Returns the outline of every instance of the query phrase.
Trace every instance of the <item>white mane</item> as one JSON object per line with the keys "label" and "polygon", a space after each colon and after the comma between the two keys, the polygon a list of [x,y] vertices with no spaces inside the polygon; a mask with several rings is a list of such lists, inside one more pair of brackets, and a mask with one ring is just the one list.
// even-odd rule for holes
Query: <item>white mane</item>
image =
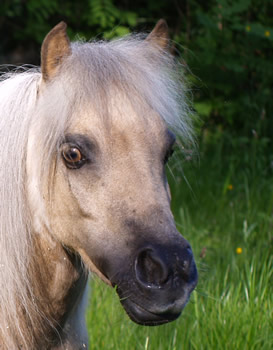
{"label": "white mane", "polygon": [[50,93],[45,89],[41,91],[42,102],[37,98],[41,74],[38,70],[32,70],[22,73],[13,73],[3,76],[0,85],[0,147],[1,151],[0,184],[0,334],[5,340],[6,348],[13,349],[18,348],[18,337],[24,345],[24,336],[20,327],[17,307],[18,303],[28,314],[30,325],[35,308],[31,295],[31,283],[28,273],[29,266],[33,252],[32,239],[32,230],[33,222],[28,204],[26,161],[26,153],[30,128],[35,131],[34,142],[36,156],[34,160],[39,175],[48,176],[46,172],[64,134],[74,110],[87,103],[91,104],[101,117],[105,117],[110,97],[110,86],[114,86],[128,96],[133,105],[142,116],[149,118],[143,106],[149,105],[162,117],[171,128],[181,135],[183,142],[192,141],[191,127],[188,117],[188,109],[185,102],[185,92],[180,80],[181,70],[174,62],[172,57],[137,36],[110,42],[85,43],[77,42],[72,45],[72,54],[65,60],[55,81],[51,82]]}
{"label": "white mane", "polygon": [[26,178],[25,168],[26,148],[29,127],[32,117],[36,99],[39,73],[32,72],[15,75],[0,83],[0,143],[2,151],[2,163],[0,169],[0,282],[0,303],[1,307],[0,316],[0,339],[6,334],[8,335],[5,340],[7,348],[15,348],[14,340],[12,335],[15,330],[20,330],[19,319],[16,306],[18,302],[27,309],[29,308],[29,299],[30,283],[27,272],[28,265],[31,254],[31,234],[30,220],[26,196],[25,186]]}

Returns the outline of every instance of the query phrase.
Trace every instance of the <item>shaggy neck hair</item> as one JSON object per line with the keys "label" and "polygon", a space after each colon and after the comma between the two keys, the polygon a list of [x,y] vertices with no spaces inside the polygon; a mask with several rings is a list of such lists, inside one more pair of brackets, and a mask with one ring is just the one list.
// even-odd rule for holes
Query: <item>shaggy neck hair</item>
{"label": "shaggy neck hair", "polygon": [[[72,53],[62,64],[56,78],[38,93],[41,77],[39,70],[30,70],[23,73],[14,73],[3,75],[0,84],[0,143],[1,147],[0,188],[0,316],[0,337],[4,349],[15,349],[19,346],[24,349],[32,349],[35,343],[32,334],[32,329],[45,322],[42,311],[37,308],[34,301],[30,272],[34,254],[33,233],[33,221],[29,207],[28,177],[33,177],[39,191],[42,183],[47,180],[51,164],[56,157],[56,153],[74,112],[83,106],[90,105],[102,119],[108,115],[108,107],[114,90],[126,95],[140,116],[148,119],[147,106],[151,108],[166,122],[168,126],[181,136],[182,142],[192,141],[191,126],[188,117],[188,109],[185,102],[185,92],[180,80],[182,68],[175,64],[173,58],[165,52],[139,37],[130,37],[106,43],[102,42],[89,43],[77,42],[72,45]],[[28,174],[26,164],[29,135],[31,129],[31,144],[36,153],[34,174]],[[42,195],[35,194],[42,202]]]}

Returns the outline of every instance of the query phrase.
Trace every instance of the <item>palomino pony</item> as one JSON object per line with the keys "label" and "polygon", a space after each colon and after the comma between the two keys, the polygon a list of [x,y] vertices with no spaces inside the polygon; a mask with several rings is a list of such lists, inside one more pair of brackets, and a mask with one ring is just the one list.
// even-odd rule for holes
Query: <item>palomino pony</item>
{"label": "palomino pony", "polygon": [[159,325],[176,319],[180,314],[197,282],[197,273],[190,245],[176,229],[170,209],[170,196],[164,168],[175,141],[174,131],[178,132],[185,142],[190,140],[191,134],[183,90],[179,80],[179,69],[167,51],[168,42],[167,25],[162,19],[145,39],[135,36],[110,42],[70,43],[66,33],[66,25],[62,22],[50,31],[43,43],[41,53],[41,69],[32,69],[3,76],[0,83],[0,143],[1,147],[0,192],[1,203],[0,218],[0,350],[33,349],[86,349],[88,342],[84,319],[87,291],[88,271],[94,272],[108,285],[115,286],[123,307],[133,321],[143,325]]}

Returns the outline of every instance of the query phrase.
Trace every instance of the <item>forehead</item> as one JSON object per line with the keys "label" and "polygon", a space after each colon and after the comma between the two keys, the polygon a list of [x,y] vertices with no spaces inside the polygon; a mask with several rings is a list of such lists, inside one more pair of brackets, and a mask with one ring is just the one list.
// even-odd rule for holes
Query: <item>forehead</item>
{"label": "forehead", "polygon": [[129,144],[142,143],[160,144],[165,143],[170,136],[166,123],[150,106],[137,95],[130,96],[122,92],[113,89],[107,99],[100,98],[95,104],[87,102],[86,104],[81,105],[80,109],[75,114],[71,121],[69,129],[69,133],[80,133],[104,140],[111,140],[112,145],[121,141],[126,142]]}

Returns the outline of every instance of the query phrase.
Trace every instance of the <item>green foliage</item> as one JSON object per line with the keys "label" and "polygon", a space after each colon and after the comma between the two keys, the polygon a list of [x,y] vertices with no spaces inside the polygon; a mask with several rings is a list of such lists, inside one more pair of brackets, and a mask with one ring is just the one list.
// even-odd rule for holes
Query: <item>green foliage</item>
{"label": "green foliage", "polygon": [[114,5],[112,0],[89,0],[89,11],[87,19],[88,24],[92,26],[96,26],[103,31],[103,36],[108,39],[117,36],[122,36],[127,34],[130,32],[129,27],[130,26],[134,27],[136,25],[136,21],[137,17],[135,13],[127,11],[121,10]]}
{"label": "green foliage", "polygon": [[[189,1],[193,11],[191,16],[186,19],[190,21],[192,30],[189,32],[187,46],[195,55],[188,55],[187,61],[193,72],[205,85],[195,94],[198,101],[197,109],[204,121],[204,129],[222,126],[223,130],[228,130],[235,135],[244,135],[250,138],[255,134],[258,139],[271,138],[273,105],[271,95],[273,79],[272,60],[273,20],[270,14],[272,7],[272,1],[262,1],[241,0],[236,2],[228,0],[207,1],[206,6],[197,5],[195,1]],[[177,39],[183,41],[183,33]],[[199,84],[195,79],[194,84]]]}

